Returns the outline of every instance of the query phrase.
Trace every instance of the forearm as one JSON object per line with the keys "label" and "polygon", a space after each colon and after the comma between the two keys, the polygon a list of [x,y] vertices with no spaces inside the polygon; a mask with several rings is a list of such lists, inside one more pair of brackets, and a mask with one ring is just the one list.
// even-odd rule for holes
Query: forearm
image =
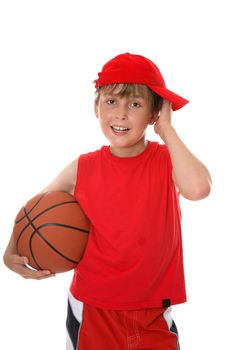
{"label": "forearm", "polygon": [[9,242],[5,251],[4,255],[3,259],[4,257],[4,263],[5,261],[5,260],[8,255],[15,254],[17,253],[15,244],[13,234],[12,234],[10,238]]}
{"label": "forearm", "polygon": [[14,240],[14,238],[13,234],[12,234],[7,247],[4,254],[3,259],[6,266],[11,270],[25,278],[27,278],[40,279],[54,276],[55,275],[49,272],[51,271],[43,270],[35,271],[30,268],[29,268],[25,265],[28,264],[28,258],[24,256],[19,256],[17,252]]}
{"label": "forearm", "polygon": [[192,154],[182,141],[174,129],[171,125],[167,125],[160,130],[160,135],[167,147],[171,158],[173,169],[173,178],[181,194],[186,198],[192,200],[198,200],[204,198],[209,195],[211,184],[211,177],[208,170],[203,163]]}

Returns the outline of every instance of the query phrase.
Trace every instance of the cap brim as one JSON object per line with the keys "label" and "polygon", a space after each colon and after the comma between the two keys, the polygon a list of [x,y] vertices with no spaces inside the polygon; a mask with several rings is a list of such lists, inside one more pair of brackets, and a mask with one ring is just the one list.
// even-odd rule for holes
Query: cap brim
{"label": "cap brim", "polygon": [[153,85],[147,85],[150,89],[157,93],[158,95],[172,103],[172,109],[175,111],[181,108],[186,105],[189,101],[186,99],[163,87],[161,87]]}

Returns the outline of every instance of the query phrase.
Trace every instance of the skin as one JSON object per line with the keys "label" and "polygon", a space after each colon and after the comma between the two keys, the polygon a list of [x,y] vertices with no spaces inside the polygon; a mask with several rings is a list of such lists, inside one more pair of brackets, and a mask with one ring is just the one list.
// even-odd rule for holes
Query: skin
{"label": "skin", "polygon": [[212,180],[209,172],[205,165],[190,151],[180,138],[172,125],[172,107],[169,102],[165,101],[162,108],[160,115],[155,124],[154,127],[155,132],[159,135],[166,145],[168,149],[171,158],[173,170],[173,179],[177,189],[184,198],[195,201],[203,199],[207,197],[211,190]]}
{"label": "skin", "polygon": [[[154,129],[167,146],[171,158],[173,169],[173,179],[177,189],[181,195],[190,200],[199,200],[208,196],[211,188],[211,178],[208,170],[202,162],[195,156],[191,152],[182,141],[172,125],[172,108],[170,103],[165,101],[161,110],[152,112],[148,96],[144,95],[136,96],[121,97],[112,94],[108,95],[102,92],[98,101],[96,100],[94,104],[94,108],[96,116],[99,120],[101,128],[110,145],[110,150],[113,155],[120,157],[132,157],[137,155],[144,151],[147,146],[145,135],[148,125],[154,125]],[[8,268],[25,278],[41,279],[55,276],[48,271],[36,271],[29,269],[26,265],[29,259],[17,255],[12,235],[4,255],[4,262]],[[57,175],[58,176],[41,192],[52,191],[65,191],[73,194],[76,179],[77,169],[77,158]],[[130,130],[126,132],[113,131],[112,126],[120,126],[129,128]]]}
{"label": "skin", "polygon": [[[138,97],[131,96],[122,98],[119,96],[113,94],[109,95],[110,94],[101,93],[98,103],[96,101],[94,106],[96,115],[99,120],[101,129],[103,133],[110,143],[110,149],[113,154],[119,157],[131,157],[143,152],[146,147],[145,134],[148,125],[153,125],[158,118],[158,112],[152,112],[149,100],[149,96],[138,95]],[[126,127],[131,129],[127,133],[115,135],[111,127],[113,125]]]}

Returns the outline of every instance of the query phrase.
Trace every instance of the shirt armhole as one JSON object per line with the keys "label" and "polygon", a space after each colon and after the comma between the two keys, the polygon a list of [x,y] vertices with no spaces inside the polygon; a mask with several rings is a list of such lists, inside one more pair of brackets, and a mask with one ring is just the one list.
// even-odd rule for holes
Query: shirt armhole
{"label": "shirt armhole", "polygon": [[78,182],[79,173],[80,157],[78,157],[77,160],[77,164],[76,177],[74,189],[73,194],[76,198],[76,196],[77,195],[79,180]]}
{"label": "shirt armhole", "polygon": [[163,147],[166,160],[168,172],[170,173],[170,178],[174,185],[176,192],[178,196],[180,195],[180,191],[178,187],[175,182],[173,174],[173,168],[171,158],[168,150],[165,144],[161,146]]}

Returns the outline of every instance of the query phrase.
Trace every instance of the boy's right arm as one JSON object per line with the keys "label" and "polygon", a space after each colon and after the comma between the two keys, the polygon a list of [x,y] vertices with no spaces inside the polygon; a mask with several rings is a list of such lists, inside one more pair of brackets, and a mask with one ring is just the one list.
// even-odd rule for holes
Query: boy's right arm
{"label": "boy's right arm", "polygon": [[[22,257],[18,255],[16,249],[13,235],[12,233],[10,240],[6,249],[4,255],[3,259],[6,266],[13,271],[25,278],[40,279],[52,276],[55,276],[50,271],[44,270],[32,270],[31,268],[27,267],[28,261],[27,257],[23,256]],[[73,194],[76,181],[77,173],[77,168],[78,160],[76,159],[60,172],[56,178],[40,192],[42,193],[52,191],[64,191]]]}

